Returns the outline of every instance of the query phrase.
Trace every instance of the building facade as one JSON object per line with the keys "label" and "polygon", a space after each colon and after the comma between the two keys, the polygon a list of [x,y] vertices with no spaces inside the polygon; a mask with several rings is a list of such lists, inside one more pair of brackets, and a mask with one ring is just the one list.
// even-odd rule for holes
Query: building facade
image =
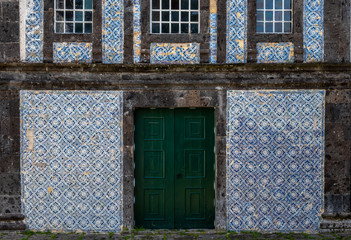
{"label": "building facade", "polygon": [[0,214],[0,229],[16,229],[107,232],[138,227],[166,229],[201,228],[239,231],[248,230],[267,232],[313,232],[350,229],[351,95],[350,35],[350,1],[282,0],[243,1],[239,0],[106,0],[102,1],[86,0],[6,0],[0,2],[0,79],[1,83]]}

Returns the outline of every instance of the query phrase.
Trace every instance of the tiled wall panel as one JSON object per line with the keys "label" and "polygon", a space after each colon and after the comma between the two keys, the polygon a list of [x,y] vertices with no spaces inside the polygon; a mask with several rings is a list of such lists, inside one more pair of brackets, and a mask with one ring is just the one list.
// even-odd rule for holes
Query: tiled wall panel
{"label": "tiled wall panel", "polygon": [[89,231],[120,231],[122,224],[122,103],[122,92],[116,91],[107,92],[101,91],[21,91],[20,97],[21,101],[21,165],[22,209],[23,213],[26,217],[26,222],[30,230],[55,230],[72,231],[76,230]]}
{"label": "tiled wall panel", "polygon": [[83,43],[73,42],[69,43],[65,42],[63,43],[54,43],[53,46],[53,62],[56,63],[91,63],[92,61],[92,43]]}
{"label": "tiled wall panel", "polygon": [[210,3],[210,25],[209,23],[210,29],[210,46],[209,63],[213,63],[211,64],[217,63],[217,0],[211,0]]}
{"label": "tiled wall panel", "polygon": [[133,58],[134,63],[139,63],[141,60],[141,0],[133,0]]}
{"label": "tiled wall panel", "polygon": [[294,61],[294,45],[291,43],[257,43],[257,62],[260,63],[293,63]]}
{"label": "tiled wall panel", "polygon": [[103,0],[102,8],[103,10],[102,17],[103,21],[102,26],[102,59],[103,63],[108,64],[119,63],[123,63],[124,33],[124,1],[120,0]]}
{"label": "tiled wall panel", "polygon": [[323,209],[323,199],[324,127],[324,91],[316,90],[284,91],[265,90],[261,91],[228,91],[227,97],[227,205],[228,229],[236,231],[251,230],[272,232],[279,231],[309,231],[314,232],[318,231]]}
{"label": "tiled wall panel", "polygon": [[152,43],[150,47],[151,57],[151,63],[156,64],[196,64],[200,63],[200,44],[196,43],[180,43],[182,44],[174,43]]}

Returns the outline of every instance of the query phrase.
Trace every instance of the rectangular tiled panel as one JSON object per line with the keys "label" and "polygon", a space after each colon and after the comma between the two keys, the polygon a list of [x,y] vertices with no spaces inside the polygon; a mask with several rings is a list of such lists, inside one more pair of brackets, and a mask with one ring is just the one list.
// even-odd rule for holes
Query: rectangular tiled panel
{"label": "rectangular tiled panel", "polygon": [[56,63],[91,63],[92,61],[92,43],[74,42],[64,42],[62,43],[54,43],[53,46],[53,62]]}
{"label": "rectangular tiled panel", "polygon": [[134,63],[139,63],[141,60],[141,0],[133,0],[133,59]]}
{"label": "rectangular tiled panel", "polygon": [[228,91],[227,99],[227,205],[228,229],[236,231],[251,230],[275,232],[294,231],[318,231],[323,209],[323,185],[324,143],[324,91],[316,90],[278,91],[268,90],[260,91]]}
{"label": "rectangular tiled panel", "polygon": [[257,43],[257,62],[260,63],[293,63],[294,61],[294,45],[291,43]]}
{"label": "rectangular tiled panel", "polygon": [[210,20],[209,24],[210,28],[210,46],[209,63],[213,63],[211,64],[217,63],[217,0],[211,0],[210,3]]}
{"label": "rectangular tiled panel", "polygon": [[200,44],[196,43],[152,43],[150,47],[151,57],[151,63],[156,64],[196,64],[200,63]]}
{"label": "rectangular tiled panel", "polygon": [[22,211],[26,218],[26,222],[30,230],[97,231],[120,231],[122,224],[122,91],[21,91],[20,95],[21,127],[21,165]]}

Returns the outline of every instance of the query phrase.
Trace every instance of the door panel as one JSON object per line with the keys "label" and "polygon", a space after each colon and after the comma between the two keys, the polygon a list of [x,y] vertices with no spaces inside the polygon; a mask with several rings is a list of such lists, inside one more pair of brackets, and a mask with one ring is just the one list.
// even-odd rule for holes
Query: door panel
{"label": "door panel", "polygon": [[137,226],[148,228],[214,228],[214,222],[214,113],[212,109],[140,109],[135,112],[135,218]]}

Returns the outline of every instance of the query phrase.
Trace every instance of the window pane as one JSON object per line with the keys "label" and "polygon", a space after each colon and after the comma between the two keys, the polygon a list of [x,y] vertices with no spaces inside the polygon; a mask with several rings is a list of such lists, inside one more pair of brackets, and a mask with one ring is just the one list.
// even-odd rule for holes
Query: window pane
{"label": "window pane", "polygon": [[83,9],[83,0],[76,0],[75,3],[75,8],[78,9]]}
{"label": "window pane", "polygon": [[266,11],[266,19],[264,20],[269,21],[273,21],[273,11]]}
{"label": "window pane", "polygon": [[181,24],[181,33],[189,33],[189,28],[188,24]]}
{"label": "window pane", "polygon": [[257,0],[257,9],[264,9],[264,0]]}
{"label": "window pane", "polygon": [[92,0],[85,0],[85,9],[92,9]]}
{"label": "window pane", "polygon": [[198,0],[191,0],[191,9],[193,10],[197,10],[199,8],[198,4]]}
{"label": "window pane", "polygon": [[284,23],[284,32],[287,33],[291,32],[291,23]]}
{"label": "window pane", "polygon": [[174,33],[179,33],[179,24],[171,24],[171,32]]}
{"label": "window pane", "polygon": [[156,23],[153,23],[152,26],[152,33],[160,33],[160,24]]}
{"label": "window pane", "polygon": [[66,11],[66,21],[73,21],[73,11]]}
{"label": "window pane", "polygon": [[263,21],[264,19],[264,12],[262,11],[257,11],[257,21]]}
{"label": "window pane", "polygon": [[287,9],[291,9],[292,8],[291,4],[291,0],[284,0],[284,8]]}
{"label": "window pane", "polygon": [[198,24],[191,24],[191,33],[198,33]]}
{"label": "window pane", "polygon": [[196,21],[197,23],[198,19],[198,12],[191,12],[191,21]]}
{"label": "window pane", "polygon": [[83,33],[83,23],[76,23],[75,26],[75,33]]}
{"label": "window pane", "polygon": [[282,31],[282,24],[280,21],[279,23],[275,23],[275,32],[281,33]]}
{"label": "window pane", "polygon": [[163,23],[162,26],[162,33],[169,33],[169,24],[167,23]]}
{"label": "window pane", "polygon": [[171,15],[171,20],[174,21],[179,21],[179,12],[172,12]]}
{"label": "window pane", "polygon": [[152,21],[160,21],[160,13],[157,11],[158,12],[154,11],[152,13]]}
{"label": "window pane", "polygon": [[265,31],[268,33],[272,33],[273,31],[273,23],[269,22],[271,23],[266,23],[265,26]]}
{"label": "window pane", "polygon": [[66,9],[73,9],[73,0],[66,0]]}
{"label": "window pane", "polygon": [[162,12],[162,21],[169,21],[169,18],[170,16],[169,12]]}
{"label": "window pane", "polygon": [[59,21],[64,21],[64,12],[62,11],[57,11],[56,14],[56,20]]}
{"label": "window pane", "polygon": [[85,33],[92,33],[92,24],[90,23],[86,23],[85,26]]}
{"label": "window pane", "polygon": [[181,9],[189,9],[189,0],[181,0]]}
{"label": "window pane", "polygon": [[256,26],[256,31],[259,33],[263,33],[264,29],[264,23],[262,22],[258,22]]}
{"label": "window pane", "polygon": [[179,0],[172,0],[171,7],[172,10],[178,10],[179,8]]}
{"label": "window pane", "polygon": [[152,8],[155,9],[160,9],[160,0],[152,0]]}
{"label": "window pane", "polygon": [[278,21],[282,21],[282,11],[276,11],[275,14],[275,20]]}
{"label": "window pane", "polygon": [[64,0],[57,0],[56,4],[56,8],[59,9],[64,9]]}
{"label": "window pane", "polygon": [[66,26],[65,32],[68,33],[73,33],[73,23],[67,23]]}
{"label": "window pane", "polygon": [[287,21],[291,21],[291,11],[285,11],[284,14],[284,20]]}
{"label": "window pane", "polygon": [[273,0],[266,0],[266,9],[273,9]]}
{"label": "window pane", "polygon": [[170,5],[169,7],[169,0],[162,0],[162,9],[169,9]]}
{"label": "window pane", "polygon": [[92,12],[90,11],[86,12],[85,13],[85,21],[92,21]]}
{"label": "window pane", "polygon": [[76,11],[75,14],[75,20],[78,21],[83,21],[83,12],[81,11]]}
{"label": "window pane", "polygon": [[64,31],[64,23],[56,23],[56,32],[59,33],[63,33]]}
{"label": "window pane", "polygon": [[283,5],[282,1],[284,0],[275,0],[275,9],[282,9],[282,3]]}
{"label": "window pane", "polygon": [[189,13],[187,12],[182,12],[181,15],[181,21],[189,21]]}

